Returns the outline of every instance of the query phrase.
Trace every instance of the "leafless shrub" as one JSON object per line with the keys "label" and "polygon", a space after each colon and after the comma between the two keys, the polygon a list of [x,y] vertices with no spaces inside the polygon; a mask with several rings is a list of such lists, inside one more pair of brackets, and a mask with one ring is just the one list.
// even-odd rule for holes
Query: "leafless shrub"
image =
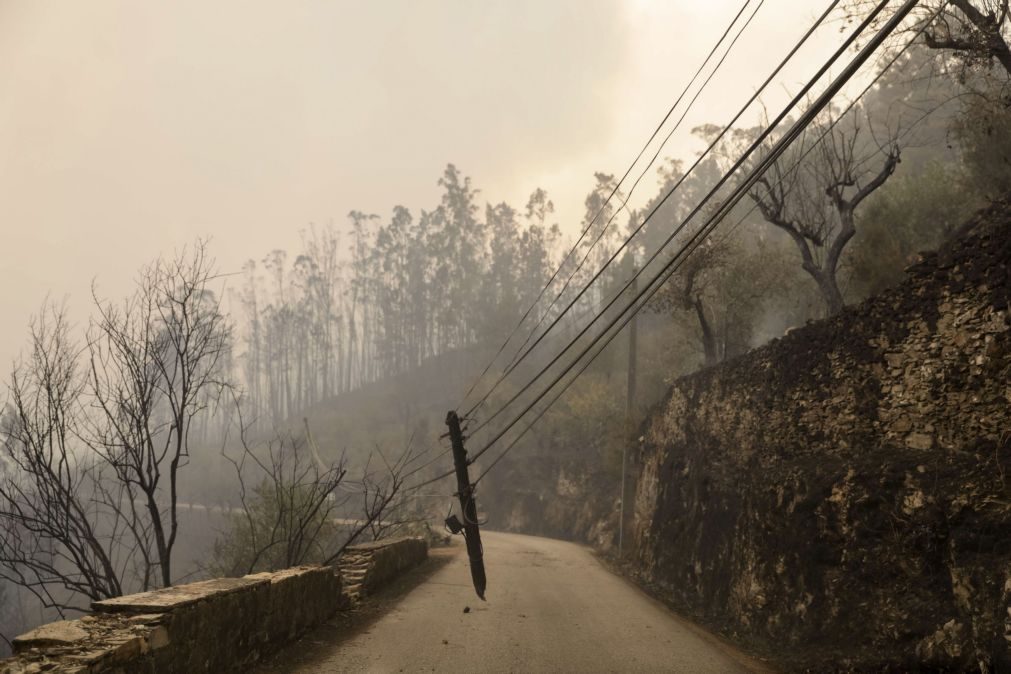
{"label": "leafless shrub", "polygon": [[[410,446],[392,463],[378,450],[370,456],[357,479],[350,479],[347,457],[342,453],[337,461],[329,465],[323,462],[306,423],[304,436],[278,432],[266,441],[254,443],[247,436],[248,429],[240,429],[240,449],[236,457],[222,451],[234,469],[238,483],[239,505],[231,514],[229,527],[215,543],[211,571],[220,575],[241,575],[256,571],[273,570],[309,563],[332,564],[348,546],[364,538],[377,540],[391,535],[411,519],[405,517],[404,470],[412,455]],[[373,469],[373,463],[381,463],[381,468]]]}

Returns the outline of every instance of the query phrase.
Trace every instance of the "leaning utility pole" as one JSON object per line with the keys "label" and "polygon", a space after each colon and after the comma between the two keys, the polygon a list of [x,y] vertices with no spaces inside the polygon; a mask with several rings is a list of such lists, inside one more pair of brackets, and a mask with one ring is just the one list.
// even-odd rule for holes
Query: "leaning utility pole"
{"label": "leaning utility pole", "polygon": [[486,577],[483,562],[483,549],[481,544],[474,488],[470,482],[467,455],[464,445],[464,440],[457,412],[450,410],[447,415],[446,421],[449,431],[458,486],[458,493],[463,519],[463,530],[470,564],[472,579],[476,593],[483,601],[486,585]]}
{"label": "leaning utility pole", "polygon": [[[637,371],[637,313],[631,317],[629,328],[629,344],[627,374],[627,388],[625,430],[622,454],[621,489],[620,503],[618,549],[619,556],[624,555],[624,531],[628,513],[627,505],[628,457],[633,430]],[[637,294],[638,286],[637,276],[632,278],[631,292],[633,297]]]}

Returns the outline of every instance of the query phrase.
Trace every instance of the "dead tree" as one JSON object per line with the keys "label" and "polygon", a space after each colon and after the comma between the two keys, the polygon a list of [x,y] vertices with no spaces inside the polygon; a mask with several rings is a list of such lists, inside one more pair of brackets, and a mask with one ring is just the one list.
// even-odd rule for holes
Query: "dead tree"
{"label": "dead tree", "polygon": [[99,317],[90,324],[85,348],[74,346],[63,310],[46,306],[31,327],[32,346],[29,357],[14,367],[0,430],[2,453],[0,485],[0,576],[37,596],[42,604],[61,611],[82,607],[82,600],[96,600],[172,582],[171,559],[179,528],[177,508],[180,473],[191,453],[190,431],[198,428],[228,384],[224,378],[230,331],[211,291],[213,267],[202,243],[172,259],[157,262],[143,271],[136,293],[123,304],[96,302]]}
{"label": "dead tree", "polygon": [[190,455],[190,432],[196,417],[206,414],[228,384],[220,366],[228,346],[229,330],[210,286],[214,278],[213,266],[202,243],[168,261],[161,260],[143,271],[137,292],[121,306],[95,300],[100,314],[89,330],[91,397],[99,413],[91,425],[91,444],[126,490],[126,499],[119,507],[126,517],[144,521],[151,533],[150,547],[145,539],[140,551],[148,567],[143,575],[145,588],[155,572],[162,587],[172,585],[172,554],[178,533],[178,478]]}
{"label": "dead tree", "polygon": [[822,117],[808,129],[805,136],[761,177],[749,194],[765,220],[788,234],[800,253],[802,267],[816,282],[828,315],[836,314],[845,306],[838,280],[839,265],[845,249],[857,232],[856,210],[865,199],[884,184],[895,171],[900,159],[900,151],[895,135],[883,146],[871,141],[862,129],[860,111],[853,110],[838,122],[830,114]]}
{"label": "dead tree", "polygon": [[[964,80],[971,70],[990,67],[996,61],[1006,78],[1011,76],[1011,47],[1008,42],[1011,31],[1011,13],[1008,0],[930,0],[921,2],[916,15],[918,19],[908,25],[905,35],[923,30],[922,44],[944,56],[950,56],[961,63],[962,69],[958,74]],[[864,16],[876,2],[872,0],[850,0],[844,5],[846,17],[851,20]],[[904,44],[909,38],[898,32],[896,45]]]}
{"label": "dead tree", "polygon": [[63,612],[70,609],[85,610],[79,599],[97,600],[122,595],[122,568],[117,566],[122,531],[113,517],[102,526],[101,515],[109,515],[102,500],[100,467],[85,453],[75,451],[81,430],[81,398],[84,394],[84,379],[78,371],[75,345],[71,342],[64,309],[47,305],[31,325],[32,346],[28,358],[15,367],[10,379],[9,396],[0,431],[3,454],[0,478],[0,577],[33,593],[43,606]]}
{"label": "dead tree", "polygon": [[[418,518],[407,512],[407,500],[404,491],[404,479],[405,469],[413,456],[410,440],[407,448],[395,462],[391,463],[380,449],[377,447],[366,463],[357,486],[360,496],[360,509],[357,514],[357,526],[351,529],[341,548],[331,556],[331,560],[336,559],[348,545],[352,544],[367,532],[371,540],[375,541],[392,536],[404,526],[417,522]],[[370,470],[375,456],[379,456],[382,467],[378,470]]]}
{"label": "dead tree", "polygon": [[1006,36],[1009,28],[1009,0],[950,0],[948,9],[941,12],[932,26],[925,33],[925,44],[933,49],[950,51],[962,55],[968,62],[987,63],[997,61],[1004,70],[1006,75],[1011,76],[1011,53]]}

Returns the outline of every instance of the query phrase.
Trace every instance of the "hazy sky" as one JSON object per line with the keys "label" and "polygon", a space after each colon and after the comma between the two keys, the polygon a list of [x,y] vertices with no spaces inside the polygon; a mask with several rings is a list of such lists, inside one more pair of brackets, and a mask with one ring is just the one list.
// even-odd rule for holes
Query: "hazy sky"
{"label": "hazy sky", "polygon": [[[738,0],[292,0],[88,0],[0,0],[0,373],[24,344],[28,319],[45,297],[68,298],[77,321],[83,321],[93,278],[107,296],[121,296],[141,263],[201,236],[209,236],[220,267],[229,272],[275,248],[295,249],[299,231],[311,222],[343,221],[351,208],[386,214],[399,202],[413,209],[432,206],[438,197],[436,182],[446,162],[457,163],[489,201],[508,201],[519,207],[536,186],[549,190],[564,230],[575,230],[594,170],[621,173],[742,2]],[[751,92],[827,1],[768,0],[684,126],[725,119]],[[783,81],[789,87],[839,33],[829,26],[818,46]],[[687,156],[697,148],[688,138],[671,144],[670,153]],[[651,179],[642,196],[655,191]]]}

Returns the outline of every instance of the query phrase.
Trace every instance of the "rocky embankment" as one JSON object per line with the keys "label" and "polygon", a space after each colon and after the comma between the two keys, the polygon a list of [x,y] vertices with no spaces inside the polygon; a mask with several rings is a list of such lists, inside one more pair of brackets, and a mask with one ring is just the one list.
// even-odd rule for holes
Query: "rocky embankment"
{"label": "rocky embankment", "polygon": [[1011,382],[1011,208],[1005,202],[981,213],[958,241],[912,267],[904,284],[826,321],[812,324],[729,363],[679,380],[646,424],[636,501],[634,570],[640,580],[690,615],[776,658],[791,670],[904,670],[909,667],[948,668],[955,671],[1011,671]]}
{"label": "rocky embankment", "polygon": [[560,461],[548,456],[525,457],[529,477],[521,477],[515,471],[491,494],[479,493],[479,505],[500,516],[492,520],[493,529],[589,543],[602,552],[611,552],[615,549],[618,525],[620,483],[617,476],[608,471],[594,470],[594,466],[585,460]]}

